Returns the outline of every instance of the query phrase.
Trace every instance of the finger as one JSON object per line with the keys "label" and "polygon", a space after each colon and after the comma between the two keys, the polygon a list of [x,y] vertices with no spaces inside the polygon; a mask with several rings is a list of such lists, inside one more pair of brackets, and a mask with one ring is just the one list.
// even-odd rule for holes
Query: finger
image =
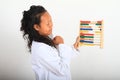
{"label": "finger", "polygon": [[80,38],[79,35],[76,39],[76,42],[79,43],[80,42]]}

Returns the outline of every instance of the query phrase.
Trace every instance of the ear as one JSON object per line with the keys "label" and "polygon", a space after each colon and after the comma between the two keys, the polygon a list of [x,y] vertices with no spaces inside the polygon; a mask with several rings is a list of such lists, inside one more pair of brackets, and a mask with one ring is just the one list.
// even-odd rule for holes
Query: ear
{"label": "ear", "polygon": [[36,23],[34,26],[34,29],[37,31],[39,31],[39,27],[40,28]]}

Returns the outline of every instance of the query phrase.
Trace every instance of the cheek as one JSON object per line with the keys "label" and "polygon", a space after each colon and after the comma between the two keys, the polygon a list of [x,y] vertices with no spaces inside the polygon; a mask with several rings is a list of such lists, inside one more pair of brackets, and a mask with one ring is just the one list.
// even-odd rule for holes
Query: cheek
{"label": "cheek", "polygon": [[52,29],[48,28],[46,30],[46,34],[49,35],[52,33]]}
{"label": "cheek", "polygon": [[46,33],[50,34],[52,30],[48,28],[46,29]]}
{"label": "cheek", "polygon": [[42,32],[44,35],[48,35],[52,33],[52,30],[48,29],[50,28],[46,28],[42,30]]}
{"label": "cheek", "polygon": [[48,35],[52,33],[52,28],[48,27],[50,26],[44,25],[42,27],[41,25],[41,30],[40,31],[42,35]]}

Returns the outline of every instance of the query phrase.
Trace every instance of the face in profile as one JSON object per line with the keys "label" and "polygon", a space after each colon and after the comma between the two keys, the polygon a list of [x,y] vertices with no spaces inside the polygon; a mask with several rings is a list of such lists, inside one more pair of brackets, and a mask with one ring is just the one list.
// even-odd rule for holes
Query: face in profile
{"label": "face in profile", "polygon": [[51,17],[49,13],[47,12],[45,12],[41,17],[41,21],[40,25],[34,25],[35,30],[37,30],[38,31],[40,35],[48,36],[48,35],[52,34],[52,27],[53,25]]}

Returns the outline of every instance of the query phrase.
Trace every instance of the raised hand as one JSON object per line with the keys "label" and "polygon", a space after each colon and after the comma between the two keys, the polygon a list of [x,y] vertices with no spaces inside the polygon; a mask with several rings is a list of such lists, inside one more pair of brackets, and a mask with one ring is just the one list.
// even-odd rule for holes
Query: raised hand
{"label": "raised hand", "polygon": [[76,50],[79,46],[80,39],[79,35],[76,39],[76,42],[74,43],[74,47]]}
{"label": "raised hand", "polygon": [[64,44],[64,41],[62,37],[60,36],[55,36],[53,39],[54,44],[58,45],[59,44]]}

